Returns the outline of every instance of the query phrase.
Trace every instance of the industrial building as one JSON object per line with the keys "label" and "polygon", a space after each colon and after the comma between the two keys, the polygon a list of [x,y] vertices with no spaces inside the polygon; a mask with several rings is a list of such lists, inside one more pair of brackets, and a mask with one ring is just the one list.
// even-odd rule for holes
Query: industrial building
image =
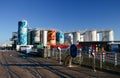
{"label": "industrial building", "polygon": [[12,43],[13,49],[15,49],[19,50],[19,47],[22,46],[22,47],[26,46],[32,48],[32,47],[37,48],[41,48],[45,47],[50,48],[51,46],[54,47],[62,45],[68,45],[75,44],[77,45],[81,43],[81,41],[83,45],[85,43],[83,42],[91,43],[91,41],[93,45],[94,41],[96,43],[102,42],[101,43],[107,42],[106,45],[110,42],[110,43],[113,42],[114,44],[114,31],[112,30],[90,30],[69,32],[65,32],[63,33],[62,31],[58,31],[54,29],[47,29],[49,30],[45,29],[46,30],[36,28],[32,29],[28,28],[28,24],[26,20],[23,20],[18,22],[18,30],[17,32],[13,32],[12,35],[11,41],[13,41]]}
{"label": "industrial building", "polygon": [[70,44],[77,44],[79,42],[94,41],[114,41],[114,34],[113,30],[87,30],[83,32],[82,33],[77,31],[73,32],[68,32],[64,34],[65,36],[65,42],[69,43]]}

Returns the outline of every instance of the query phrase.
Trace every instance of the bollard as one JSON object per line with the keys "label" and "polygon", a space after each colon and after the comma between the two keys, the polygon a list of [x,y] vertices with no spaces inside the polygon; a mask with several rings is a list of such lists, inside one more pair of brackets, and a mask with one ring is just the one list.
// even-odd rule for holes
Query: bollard
{"label": "bollard", "polygon": [[56,56],[54,55],[55,53],[54,49],[55,51],[54,47],[51,52],[52,52],[51,55],[52,57]]}
{"label": "bollard", "polygon": [[60,60],[60,64],[62,64],[61,59],[61,48],[59,52],[60,54],[59,53]]}

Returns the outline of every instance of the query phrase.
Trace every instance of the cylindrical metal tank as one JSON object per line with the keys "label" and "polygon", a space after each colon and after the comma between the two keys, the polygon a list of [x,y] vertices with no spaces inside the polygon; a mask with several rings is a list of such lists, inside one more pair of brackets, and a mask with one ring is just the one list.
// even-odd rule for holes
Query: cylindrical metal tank
{"label": "cylindrical metal tank", "polygon": [[92,41],[97,41],[97,32],[98,31],[94,30],[92,32],[91,30],[92,37]]}
{"label": "cylindrical metal tank", "polygon": [[107,31],[103,31],[102,34],[102,41],[109,41],[109,32]]}
{"label": "cylindrical metal tank", "polygon": [[21,20],[23,21],[19,21],[18,24],[18,45],[27,45],[27,36],[28,24],[26,20]]}
{"label": "cylindrical metal tank", "polygon": [[80,33],[78,32],[73,32],[73,44],[77,44],[80,40]]}
{"label": "cylindrical metal tank", "polygon": [[84,37],[84,41],[90,41],[90,40],[91,34],[90,36],[91,31],[86,31]]}
{"label": "cylindrical metal tank", "polygon": [[49,30],[48,33],[48,39],[47,42],[48,40],[48,45],[56,45],[56,31],[54,30]]}
{"label": "cylindrical metal tank", "polygon": [[109,33],[109,41],[114,41],[114,34],[113,30],[110,30]]}
{"label": "cylindrical metal tank", "polygon": [[64,33],[62,32],[57,32],[56,35],[56,40],[59,44],[63,44],[64,42]]}
{"label": "cylindrical metal tank", "polygon": [[32,39],[33,43],[32,41],[33,45],[35,43],[39,43],[40,41],[40,30],[38,29],[34,29],[32,32]]}
{"label": "cylindrical metal tank", "polygon": [[39,43],[40,41],[40,30],[39,29],[35,29],[34,32],[34,43]]}
{"label": "cylindrical metal tank", "polygon": [[73,44],[73,34],[71,33],[65,33],[64,36],[64,42],[69,44]]}
{"label": "cylindrical metal tank", "polygon": [[101,34],[97,33],[97,41],[100,41],[100,35]]}
{"label": "cylindrical metal tank", "polygon": [[27,41],[28,39],[28,45],[32,45],[32,31],[31,33],[32,29],[28,29],[28,36]]}
{"label": "cylindrical metal tank", "polygon": [[70,44],[73,44],[73,35],[74,34],[70,33],[68,35],[68,40]]}
{"label": "cylindrical metal tank", "polygon": [[49,31],[45,30],[41,30],[40,33],[40,42],[43,43],[43,46],[47,46],[47,32]]}
{"label": "cylindrical metal tank", "polygon": [[84,40],[84,35],[80,35],[80,41],[83,42]]}
{"label": "cylindrical metal tank", "polygon": [[67,43],[68,43],[68,39],[67,41],[68,37],[68,34],[66,33],[64,33],[64,42]]}

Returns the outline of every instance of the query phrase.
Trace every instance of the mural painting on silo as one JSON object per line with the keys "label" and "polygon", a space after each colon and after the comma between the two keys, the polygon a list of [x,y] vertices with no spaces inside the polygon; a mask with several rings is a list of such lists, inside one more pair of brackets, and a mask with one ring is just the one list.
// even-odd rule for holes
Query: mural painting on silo
{"label": "mural painting on silo", "polygon": [[80,40],[80,33],[78,32],[73,32],[73,44],[77,44]]}
{"label": "mural painting on silo", "polygon": [[63,44],[64,42],[64,33],[62,32],[57,32],[56,35],[56,40],[59,44]]}
{"label": "mural painting on silo", "polygon": [[71,33],[65,33],[64,35],[65,39],[64,37],[65,41],[64,39],[65,43],[69,44],[73,44],[73,34]]}
{"label": "mural painting on silo", "polygon": [[40,41],[40,30],[39,29],[35,29],[33,33],[34,33],[33,38],[34,36],[34,41],[33,39],[34,43],[39,43]]}
{"label": "mural painting on silo", "polygon": [[48,40],[47,44],[50,45],[56,45],[56,31],[54,30],[49,30],[48,33],[48,38],[47,42]]}
{"label": "mural painting on silo", "polygon": [[18,24],[18,45],[27,45],[27,31],[28,27],[27,29],[28,25],[28,24],[26,20],[21,20],[23,21],[19,21]]}

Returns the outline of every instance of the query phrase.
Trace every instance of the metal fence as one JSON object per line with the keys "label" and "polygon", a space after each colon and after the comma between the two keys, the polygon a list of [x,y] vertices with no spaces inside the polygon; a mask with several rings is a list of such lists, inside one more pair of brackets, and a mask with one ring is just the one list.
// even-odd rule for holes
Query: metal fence
{"label": "metal fence", "polygon": [[[100,60],[103,63],[105,62],[108,62],[114,64],[114,65],[120,65],[120,53],[115,53],[115,52],[94,52],[95,53],[95,60]],[[88,58],[88,59],[93,57],[92,52],[83,52],[82,51],[78,49],[77,57],[75,59],[78,59],[73,61],[81,61],[82,57],[84,59],[84,58]],[[51,55],[52,57],[56,57],[57,58],[58,57],[59,58],[59,56],[56,55],[59,54],[59,51],[57,49],[53,49],[51,50]],[[67,49],[61,49],[61,53],[64,54],[67,51]],[[79,59],[79,60],[78,60]]]}

